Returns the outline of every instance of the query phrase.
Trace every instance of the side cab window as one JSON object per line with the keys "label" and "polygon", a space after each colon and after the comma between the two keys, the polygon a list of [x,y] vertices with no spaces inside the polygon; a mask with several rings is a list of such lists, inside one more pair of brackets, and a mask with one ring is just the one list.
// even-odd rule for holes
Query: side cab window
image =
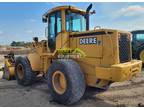
{"label": "side cab window", "polygon": [[48,45],[49,47],[52,52],[55,50],[56,42],[56,37],[59,32],[61,32],[61,27],[62,29],[61,25],[62,26],[61,22],[62,24],[61,16],[61,12],[59,11],[52,13],[49,15],[48,32]]}

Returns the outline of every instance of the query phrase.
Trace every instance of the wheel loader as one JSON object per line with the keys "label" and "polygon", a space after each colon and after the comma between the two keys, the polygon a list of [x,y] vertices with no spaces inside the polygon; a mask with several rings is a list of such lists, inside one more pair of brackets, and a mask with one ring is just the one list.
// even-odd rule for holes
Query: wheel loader
{"label": "wheel loader", "polygon": [[45,30],[47,40],[43,40],[39,41],[38,37],[35,37],[33,42],[31,45],[31,53],[24,57],[19,56],[15,60],[15,66],[14,64],[15,72],[15,76],[17,81],[19,85],[27,86],[33,84],[36,80],[39,75],[47,79],[48,88],[53,100],[61,104],[69,105],[77,102],[81,99],[84,94],[87,87],[93,87],[103,89],[107,89],[112,83],[116,82],[120,82],[124,81],[129,80],[137,75],[141,70],[142,62],[139,60],[132,60],[131,39],[131,33],[126,31],[117,30],[111,29],[96,29],[90,30],[89,23],[90,15],[94,14],[96,11],[91,11],[92,5],[91,3],[86,10],[82,10],[78,8],[71,6],[62,6],[56,7],[52,9],[45,13],[42,17],[42,21],[48,25]]}

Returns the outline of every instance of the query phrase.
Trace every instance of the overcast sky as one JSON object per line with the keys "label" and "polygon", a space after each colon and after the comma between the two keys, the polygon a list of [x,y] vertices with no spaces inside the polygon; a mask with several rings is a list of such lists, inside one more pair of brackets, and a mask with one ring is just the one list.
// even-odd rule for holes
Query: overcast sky
{"label": "overcast sky", "polygon": [[[84,3],[0,3],[0,44],[8,44],[12,42],[13,40],[16,41],[32,41],[32,37],[37,36],[41,38],[39,39],[44,39],[45,37],[44,35],[46,24],[42,23],[42,22],[41,18],[44,13],[50,9],[56,6],[68,5],[72,5],[83,9],[86,9],[89,4],[90,3],[86,3],[82,2]],[[93,3],[93,10],[96,10],[96,14],[91,16],[90,26],[92,30],[95,26],[100,26],[103,28],[110,28],[114,29],[127,30],[129,31],[139,29],[144,29],[144,3]]]}

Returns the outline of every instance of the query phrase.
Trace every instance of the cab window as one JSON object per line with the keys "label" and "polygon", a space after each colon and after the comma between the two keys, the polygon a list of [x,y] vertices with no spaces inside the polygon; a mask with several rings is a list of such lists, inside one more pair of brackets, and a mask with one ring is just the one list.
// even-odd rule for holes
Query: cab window
{"label": "cab window", "polygon": [[82,31],[86,31],[86,20],[85,16],[79,13],[74,12],[70,11],[66,11],[66,30],[68,31],[72,31],[77,32],[75,31],[81,32]]}
{"label": "cab window", "polygon": [[49,18],[49,36],[52,37],[56,37],[57,33],[61,32],[61,12],[54,12],[56,13],[52,13]]}
{"label": "cab window", "polygon": [[141,40],[144,41],[144,34],[135,34],[136,36],[136,40],[141,41]]}
{"label": "cab window", "polygon": [[56,42],[56,37],[59,32],[61,32],[61,20],[62,22],[61,17],[61,12],[59,11],[57,12],[55,12],[49,15],[48,31],[48,45],[51,51],[54,51],[55,50]]}

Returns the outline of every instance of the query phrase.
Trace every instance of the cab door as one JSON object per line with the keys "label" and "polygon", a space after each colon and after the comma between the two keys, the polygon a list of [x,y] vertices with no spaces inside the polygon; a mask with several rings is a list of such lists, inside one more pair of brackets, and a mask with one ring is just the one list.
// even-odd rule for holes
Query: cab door
{"label": "cab door", "polygon": [[61,20],[62,22],[61,17],[61,12],[60,11],[56,11],[58,12],[51,13],[49,17],[48,30],[48,45],[52,53],[53,51],[54,53],[54,51],[56,47],[56,37],[59,32],[61,32]]}

